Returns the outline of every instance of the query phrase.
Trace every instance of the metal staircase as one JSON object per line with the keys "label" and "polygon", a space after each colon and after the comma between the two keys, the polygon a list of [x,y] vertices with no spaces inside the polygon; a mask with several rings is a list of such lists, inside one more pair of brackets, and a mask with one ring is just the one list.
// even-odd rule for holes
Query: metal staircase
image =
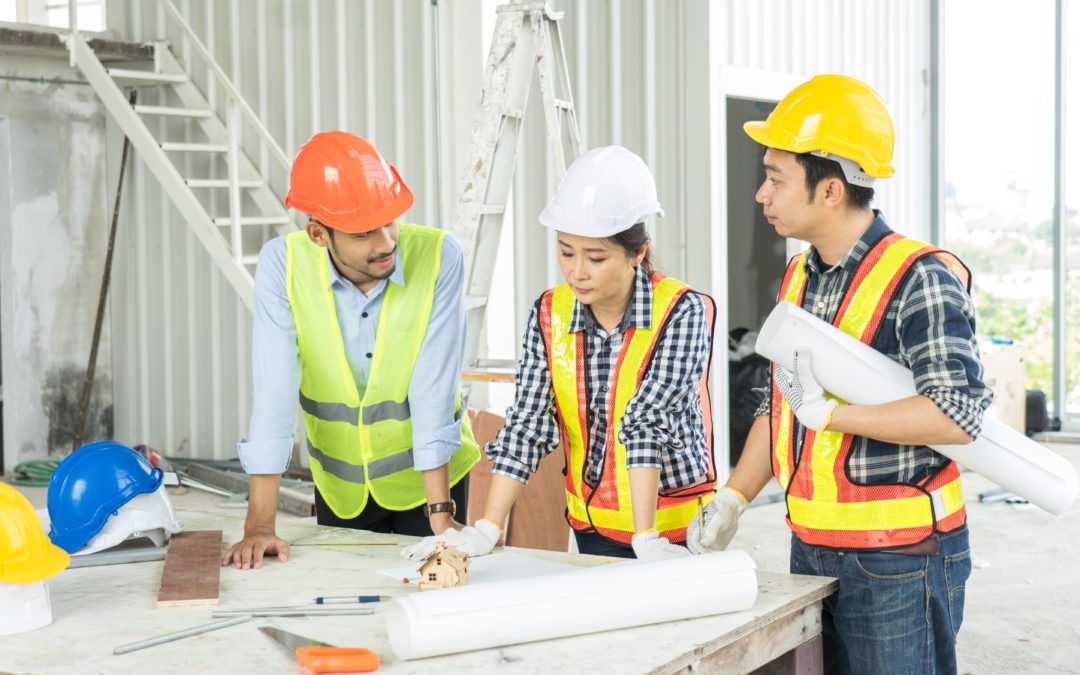
{"label": "metal staircase", "polygon": [[[154,58],[152,69],[140,70],[105,67],[79,32],[73,29],[67,37],[71,60],[82,72],[111,115],[225,277],[250,310],[253,300],[253,269],[259,250],[268,237],[296,229],[294,221],[269,183],[267,162],[258,168],[241,147],[241,140],[254,138],[262,155],[271,158],[287,176],[291,162],[174,6],[167,0],[159,0],[167,15],[178,25],[184,38],[209,71],[211,82],[225,92],[223,115],[219,115],[200,89],[194,83],[166,41],[153,42]],[[129,104],[124,87],[156,88],[156,104]],[[191,126],[197,129],[201,140],[189,140]],[[227,204],[227,215],[216,213],[221,203]],[[155,136],[152,125],[165,133]]]}

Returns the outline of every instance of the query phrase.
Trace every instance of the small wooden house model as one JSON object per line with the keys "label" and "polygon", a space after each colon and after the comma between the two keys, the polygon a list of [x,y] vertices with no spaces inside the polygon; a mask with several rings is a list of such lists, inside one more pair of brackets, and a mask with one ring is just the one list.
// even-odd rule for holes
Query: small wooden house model
{"label": "small wooden house model", "polygon": [[455,548],[448,546],[443,542],[438,542],[433,553],[418,569],[420,576],[419,591],[432,590],[464,585],[468,582],[468,572],[469,560],[468,556]]}

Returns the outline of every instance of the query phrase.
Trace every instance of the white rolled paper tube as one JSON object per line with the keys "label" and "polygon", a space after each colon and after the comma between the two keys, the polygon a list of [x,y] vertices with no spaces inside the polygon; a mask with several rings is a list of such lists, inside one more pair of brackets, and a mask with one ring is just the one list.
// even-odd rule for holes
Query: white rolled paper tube
{"label": "white rolled paper tube", "polygon": [[[754,606],[757,594],[757,581],[754,562],[746,552],[735,550],[656,561],[629,561],[522,580],[487,583],[413,594],[397,600],[386,610],[390,646],[400,659],[414,659],[456,653],[745,610]],[[587,607],[588,611],[575,611],[574,607]]]}
{"label": "white rolled paper tube", "polygon": [[[793,357],[796,349],[812,353],[812,373],[826,391],[852,404],[872,405],[889,403],[916,395],[914,377],[908,368],[789,302],[783,301],[771,312],[759,334],[755,348],[759,354],[788,370],[793,369]],[[968,445],[931,445],[932,449],[989,479],[1055,515],[1060,515],[1073,505],[1080,489],[1076,470],[1071,463],[1001,422],[989,410],[984,418],[980,436]]]}

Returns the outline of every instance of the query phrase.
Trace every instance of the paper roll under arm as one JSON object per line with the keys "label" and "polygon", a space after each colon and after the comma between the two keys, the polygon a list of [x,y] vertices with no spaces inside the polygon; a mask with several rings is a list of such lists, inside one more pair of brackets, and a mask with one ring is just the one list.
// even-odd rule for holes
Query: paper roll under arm
{"label": "paper roll under arm", "polygon": [[[811,352],[813,375],[827,391],[850,403],[862,405],[885,404],[917,395],[914,378],[910,370],[881,353],[789,302],[783,301],[771,312],[759,334],[755,348],[757,352],[785,369],[792,370],[795,349]],[[986,412],[980,436],[968,445],[931,445],[932,449],[978,473],[1055,515],[1060,515],[1075,503],[1080,485],[1075,468],[1071,463],[1001,422],[992,412]]]}

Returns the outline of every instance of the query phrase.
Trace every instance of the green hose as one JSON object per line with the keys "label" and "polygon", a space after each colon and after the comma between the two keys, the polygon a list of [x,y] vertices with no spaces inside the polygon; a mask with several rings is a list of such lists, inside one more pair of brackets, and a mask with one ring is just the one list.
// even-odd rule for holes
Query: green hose
{"label": "green hose", "polygon": [[21,462],[15,466],[13,484],[28,487],[47,487],[52,474],[60,463],[59,459],[37,459]]}

